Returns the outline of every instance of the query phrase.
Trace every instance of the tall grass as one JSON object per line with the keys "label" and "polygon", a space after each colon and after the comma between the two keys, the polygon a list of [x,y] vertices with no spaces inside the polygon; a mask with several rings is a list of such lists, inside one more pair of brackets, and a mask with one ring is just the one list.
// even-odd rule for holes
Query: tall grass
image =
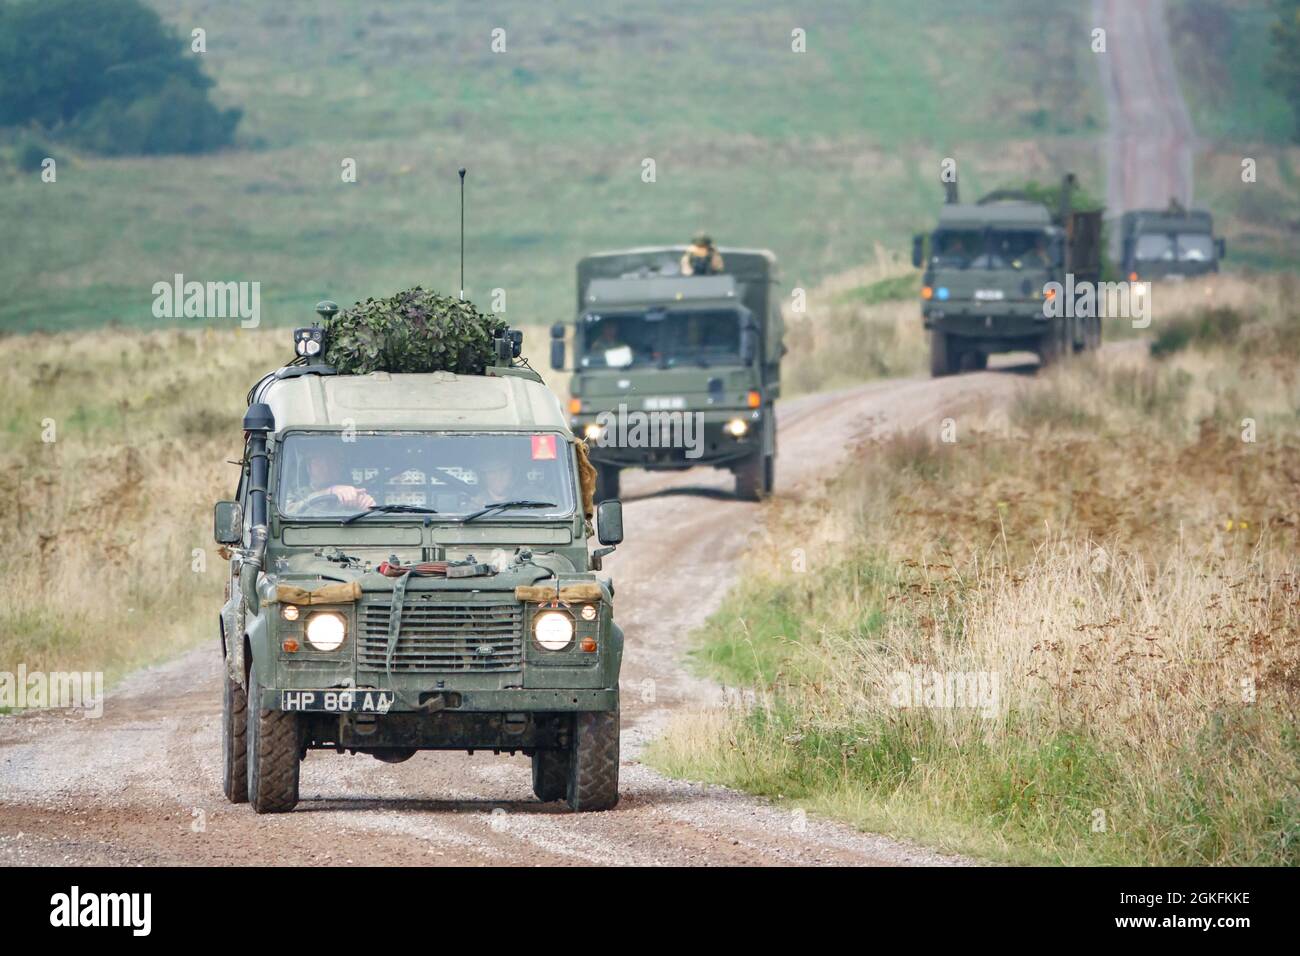
{"label": "tall grass", "polygon": [[[726,684],[750,688],[753,705],[681,716],[649,757],[668,772],[740,786],[881,830],[996,859],[1076,864],[1300,864],[1300,524],[1296,510],[1300,456],[1293,415],[1300,392],[1294,371],[1217,344],[1156,361],[1128,352],[1119,363],[1077,362],[1030,385],[1004,418],[962,423],[956,445],[906,433],[870,447],[822,493],[772,509],[765,546],[753,550],[743,584],[702,632],[697,653],[702,667]],[[996,680],[996,705],[938,699],[899,697],[900,677]],[[1256,314],[1250,335],[1284,335],[1290,314],[1282,298]],[[1240,417],[1255,418],[1255,441],[1245,441]]]}

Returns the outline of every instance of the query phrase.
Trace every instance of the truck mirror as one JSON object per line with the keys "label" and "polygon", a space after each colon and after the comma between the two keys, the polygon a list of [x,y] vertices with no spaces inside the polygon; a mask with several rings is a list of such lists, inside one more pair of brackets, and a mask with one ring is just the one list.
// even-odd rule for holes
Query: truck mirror
{"label": "truck mirror", "polygon": [[550,358],[551,369],[558,371],[563,371],[565,364],[565,345],[563,337],[551,339]]}
{"label": "truck mirror", "polygon": [[746,327],[748,328],[742,328],[740,336],[740,357],[742,364],[748,365],[753,363],[757,354],[757,335],[755,329]]}
{"label": "truck mirror", "polygon": [[1226,255],[1226,239],[1220,238],[1216,240],[1217,257],[1222,260]]}
{"label": "truck mirror", "polygon": [[238,501],[219,501],[214,508],[214,539],[218,544],[227,545],[237,544],[243,539],[242,509]]}
{"label": "truck mirror", "polygon": [[617,545],[623,541],[623,528],[621,502],[617,499],[607,499],[597,505],[597,520],[598,540],[603,545]]}
{"label": "truck mirror", "polygon": [[914,267],[919,268],[923,265],[924,257],[924,236],[920,234],[913,235],[912,256],[912,263]]}
{"label": "truck mirror", "polygon": [[551,326],[550,335],[552,339],[558,339],[562,340],[565,336],[566,331],[565,326],[562,322],[556,322]]}

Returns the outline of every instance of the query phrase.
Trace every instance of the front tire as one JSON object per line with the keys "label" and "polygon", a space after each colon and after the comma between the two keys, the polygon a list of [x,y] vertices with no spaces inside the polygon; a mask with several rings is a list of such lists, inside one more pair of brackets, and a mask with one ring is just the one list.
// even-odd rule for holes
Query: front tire
{"label": "front tire", "polygon": [[570,773],[571,753],[567,751],[539,750],[532,755],[532,787],[537,798],[544,803],[566,798]]}
{"label": "front tire", "polygon": [[235,804],[247,802],[248,798],[247,765],[247,696],[244,689],[223,672],[224,687],[222,713],[222,754],[223,758],[222,779],[223,793],[230,802]]}
{"label": "front tire", "polygon": [[930,336],[930,351],[931,373],[932,377],[943,377],[951,375],[958,371],[959,354],[955,342],[956,338],[938,330],[932,330]]}
{"label": "front tire", "polygon": [[613,808],[618,801],[619,751],[619,711],[609,712],[586,712],[575,715],[567,789],[567,804],[573,812],[603,811]]}
{"label": "front tire", "polygon": [[297,713],[260,708],[261,686],[257,678],[256,664],[252,664],[249,676],[250,701],[247,710],[247,798],[257,813],[278,813],[291,811],[299,800],[299,786],[302,740],[302,724]]}

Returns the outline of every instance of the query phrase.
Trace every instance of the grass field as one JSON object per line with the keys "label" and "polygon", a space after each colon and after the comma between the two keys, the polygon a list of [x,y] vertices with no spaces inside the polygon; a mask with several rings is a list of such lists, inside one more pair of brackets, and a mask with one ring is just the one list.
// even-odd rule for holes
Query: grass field
{"label": "grass field", "polygon": [[[698,636],[698,666],[753,704],[684,716],[651,751],[650,762],[671,773],[751,790],[876,830],[991,859],[1082,864],[1298,864],[1300,812],[1300,577],[1296,499],[1300,452],[1293,427],[1300,403],[1296,281],[1288,278],[1259,284],[1219,279],[1210,306],[1199,283],[1162,291],[1158,361],[1138,342],[1108,362],[1078,361],[1026,389],[1006,414],[958,418],[953,444],[934,434],[904,434],[868,447],[824,491],[777,504],[747,562],[740,586]],[[996,695],[946,699],[934,689],[968,677]]]}
{"label": "grass field", "polygon": [[[485,8],[395,0],[361,3],[159,3],[163,16],[186,36],[195,24],[207,29],[206,69],[217,81],[217,99],[245,110],[238,148],[206,157],[105,160],[53,150],[62,160],[54,185],[6,166],[0,145],[0,214],[10,239],[0,260],[0,330],[82,328],[111,322],[152,328],[152,284],[180,272],[190,279],[261,281],[264,321],[285,325],[311,318],[311,305],[327,295],[345,303],[418,283],[457,289],[457,165],[469,167],[467,282],[471,297],[485,304],[493,287],[507,290],[506,314],[518,324],[552,321],[572,313],[573,263],[586,252],[633,243],[680,241],[702,225],[724,244],[771,246],[781,258],[787,285],[807,287],[869,259],[876,242],[905,251],[910,233],[929,224],[941,195],[936,174],[942,157],[956,156],[972,193],[1070,165],[1100,192],[1095,137],[1104,118],[1091,61],[1065,39],[1072,14],[1043,0],[829,2],[799,13],[762,12],[739,0],[571,12],[517,1]],[[344,157],[357,160],[357,183],[340,180]],[[791,52],[791,30],[806,30],[807,53]],[[492,29],[505,29],[506,53],[490,52]],[[643,158],[656,160],[656,182],[641,182]],[[1041,31],[1042,12],[1050,8],[1059,28]],[[1016,62],[1016,70],[989,70],[994,62]]]}

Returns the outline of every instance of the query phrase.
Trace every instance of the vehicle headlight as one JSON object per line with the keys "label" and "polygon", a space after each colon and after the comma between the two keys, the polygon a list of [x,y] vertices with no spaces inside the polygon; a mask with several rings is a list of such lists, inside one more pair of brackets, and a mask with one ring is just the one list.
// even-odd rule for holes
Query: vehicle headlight
{"label": "vehicle headlight", "polygon": [[589,440],[598,440],[603,433],[604,429],[603,426],[597,423],[589,423],[584,428],[584,437]]}
{"label": "vehicle headlight", "polygon": [[346,622],[341,614],[330,612],[320,612],[312,615],[307,621],[305,635],[308,642],[317,650],[326,651],[336,650],[343,642],[346,632]]}
{"label": "vehicle headlight", "polygon": [[727,433],[737,438],[742,437],[747,433],[749,425],[743,420],[737,418],[727,422],[725,426]]}
{"label": "vehicle headlight", "polygon": [[548,650],[562,650],[573,641],[574,629],[572,620],[568,614],[561,611],[548,611],[538,614],[534,620],[534,633],[539,645]]}

